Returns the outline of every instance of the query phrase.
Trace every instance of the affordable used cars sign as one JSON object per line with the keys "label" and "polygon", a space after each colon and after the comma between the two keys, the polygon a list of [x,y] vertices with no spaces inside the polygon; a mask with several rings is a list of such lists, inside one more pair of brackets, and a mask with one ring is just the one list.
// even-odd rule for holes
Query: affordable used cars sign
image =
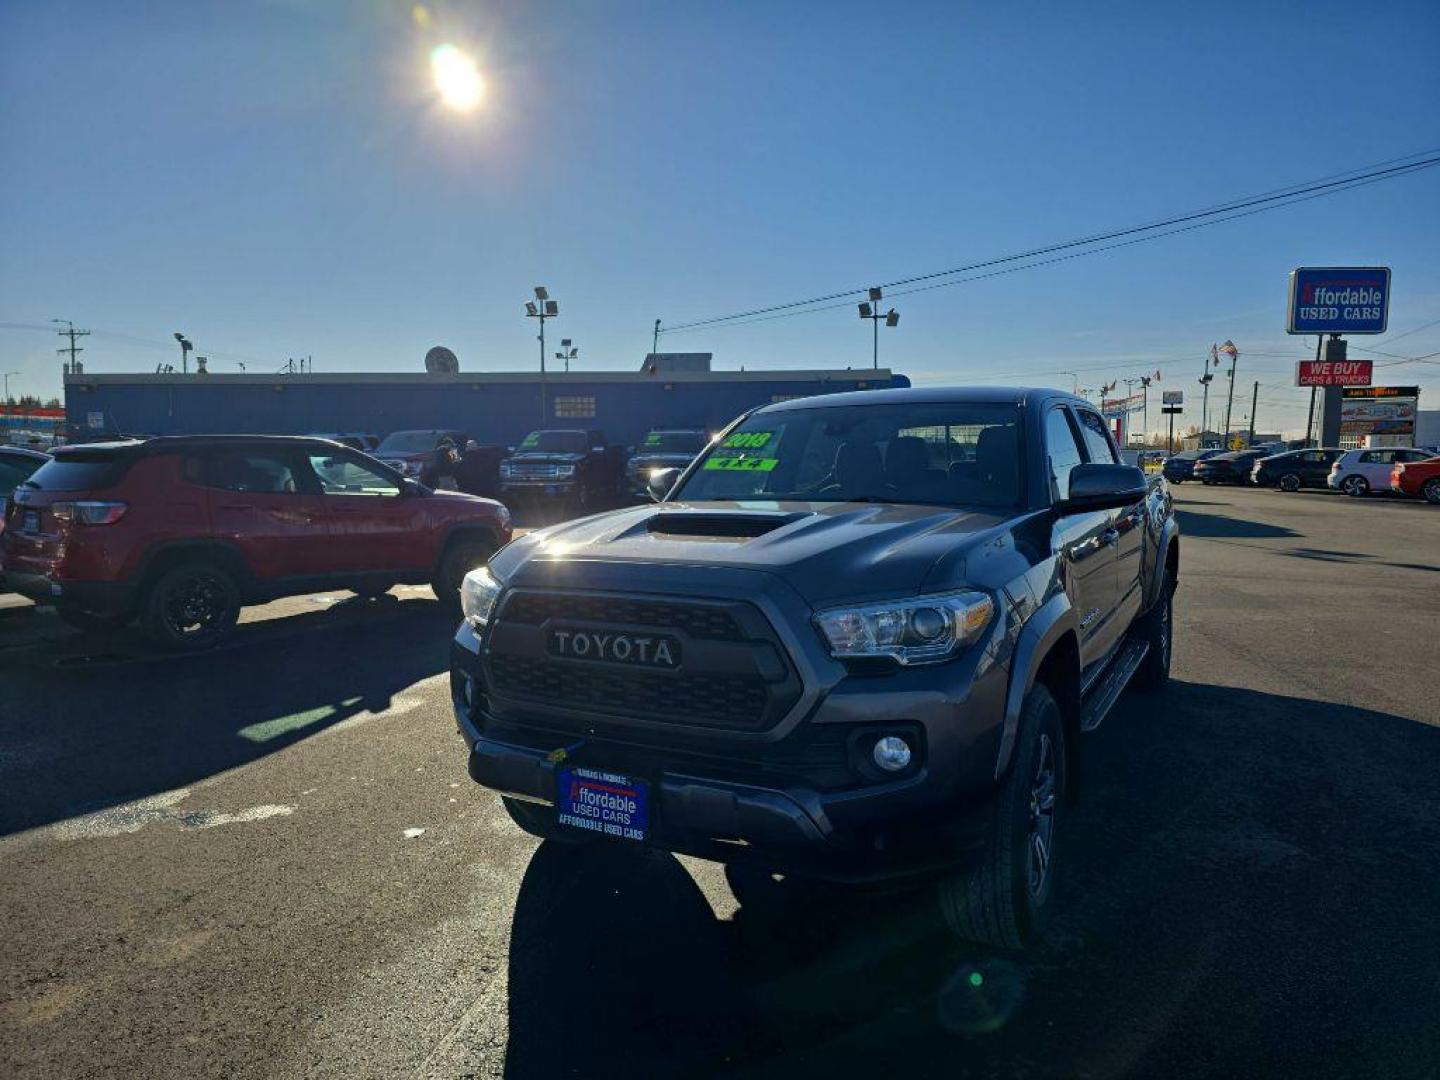
{"label": "affordable used cars sign", "polygon": [[1390,288],[1390,269],[1386,267],[1305,267],[1291,271],[1287,328],[1289,334],[1383,334],[1387,329]]}

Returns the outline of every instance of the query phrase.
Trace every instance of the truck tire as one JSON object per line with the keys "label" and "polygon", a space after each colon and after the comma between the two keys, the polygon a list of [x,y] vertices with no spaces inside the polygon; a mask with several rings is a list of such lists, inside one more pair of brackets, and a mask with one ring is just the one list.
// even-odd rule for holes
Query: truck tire
{"label": "truck tire", "polygon": [[1150,609],[1135,624],[1135,634],[1149,646],[1144,659],[1132,677],[1132,686],[1147,691],[1157,690],[1165,685],[1169,678],[1173,648],[1173,595],[1176,584],[1167,570],[1159,597]]}
{"label": "truck tire", "polygon": [[1042,930],[1054,904],[1056,841],[1062,837],[1062,816],[1067,805],[1068,778],[1065,730],[1059,707],[1045,684],[1036,684],[1022,704],[1014,758],[991,808],[990,835],[980,865],[944,878],[937,887],[943,921],[952,932],[968,941],[1003,949],[1018,950]]}
{"label": "truck tire", "polygon": [[446,549],[440,560],[431,583],[431,587],[444,610],[451,614],[458,614],[461,609],[459,589],[463,579],[468,572],[484,565],[495,549],[494,543],[476,538],[462,538],[452,542]]}
{"label": "truck tire", "polygon": [[512,821],[525,832],[540,839],[575,845],[583,845],[593,842],[594,838],[585,832],[561,827],[555,821],[555,812],[553,808],[534,803],[502,796],[501,800]]}
{"label": "truck tire", "polygon": [[196,651],[212,647],[229,633],[237,622],[241,604],[239,589],[231,575],[218,566],[208,562],[190,562],[163,572],[147,589],[141,604],[141,623],[147,634],[161,647],[174,651]]}

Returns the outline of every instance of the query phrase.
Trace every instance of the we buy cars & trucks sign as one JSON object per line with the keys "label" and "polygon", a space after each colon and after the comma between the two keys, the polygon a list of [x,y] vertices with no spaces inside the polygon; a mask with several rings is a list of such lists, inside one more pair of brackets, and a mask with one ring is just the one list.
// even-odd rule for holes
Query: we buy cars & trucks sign
{"label": "we buy cars & trucks sign", "polygon": [[1305,360],[1297,363],[1296,376],[1296,385],[1301,387],[1310,386],[1351,386],[1362,387],[1371,385],[1373,373],[1373,362],[1369,360],[1347,360],[1341,361],[1317,360]]}
{"label": "we buy cars & trucks sign", "polygon": [[1384,334],[1387,326],[1390,291],[1390,269],[1386,267],[1302,267],[1291,272],[1286,332],[1291,334]]}

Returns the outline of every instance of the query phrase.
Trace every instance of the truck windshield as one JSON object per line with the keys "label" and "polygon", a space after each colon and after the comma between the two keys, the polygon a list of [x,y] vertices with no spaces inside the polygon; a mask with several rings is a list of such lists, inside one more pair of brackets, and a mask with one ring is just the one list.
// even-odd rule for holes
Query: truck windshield
{"label": "truck windshield", "polygon": [[569,430],[531,432],[520,445],[521,451],[534,451],[558,453],[584,453],[590,448],[586,432]]}
{"label": "truck windshield", "polygon": [[856,405],[755,413],[714,447],[676,495],[683,500],[736,500],[740,499],[897,502],[944,505],[1013,506],[1020,498],[1019,412],[1013,405],[982,402]]}
{"label": "truck windshield", "polygon": [[709,439],[704,433],[687,431],[652,431],[647,436],[641,448],[641,453],[662,454],[697,454],[704,448]]}

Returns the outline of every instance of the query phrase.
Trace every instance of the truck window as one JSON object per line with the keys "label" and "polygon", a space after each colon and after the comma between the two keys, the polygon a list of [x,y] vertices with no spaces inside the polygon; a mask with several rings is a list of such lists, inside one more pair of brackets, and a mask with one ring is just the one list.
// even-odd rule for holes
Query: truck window
{"label": "truck window", "polygon": [[1070,473],[1076,465],[1081,463],[1082,456],[1073,431],[1063,409],[1054,407],[1046,416],[1045,439],[1050,478],[1052,500],[1068,499],[1068,486]]}
{"label": "truck window", "polygon": [[1091,462],[1116,464],[1114,452],[1103,420],[1095,413],[1079,408],[1076,412],[1080,420],[1082,432]]}

